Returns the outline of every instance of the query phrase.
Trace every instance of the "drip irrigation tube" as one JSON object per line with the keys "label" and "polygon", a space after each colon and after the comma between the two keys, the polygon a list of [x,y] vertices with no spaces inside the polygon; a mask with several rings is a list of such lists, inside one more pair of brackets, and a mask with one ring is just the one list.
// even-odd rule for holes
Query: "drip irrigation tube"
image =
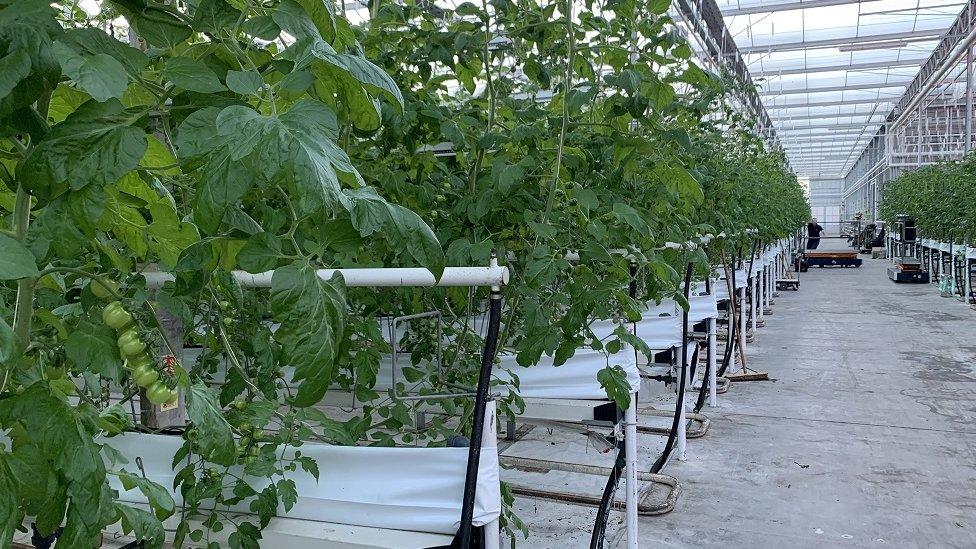
{"label": "drip irrigation tube", "polygon": [[[685,429],[685,425],[680,425],[684,403],[684,395],[687,375],[683,372],[679,376],[679,380],[675,410],[671,430],[667,440],[665,448],[650,469],[650,473],[659,473],[667,463],[674,446],[679,428]],[[684,343],[688,337],[688,312],[684,310],[683,315],[682,329],[683,335],[680,356],[680,368],[685,369],[687,358],[687,347]],[[687,300],[690,295],[690,285],[693,268],[693,264],[689,263],[686,269],[685,278],[685,296]]]}
{"label": "drip irrigation tube", "polygon": [[463,496],[459,537],[460,547],[466,549],[472,546],[472,525],[482,442],[482,435],[486,414],[485,410],[490,386],[491,374],[497,347],[501,313],[501,294],[499,288],[492,287],[490,298],[488,328],[482,358],[472,423],[472,434],[467,459],[467,464]]}
{"label": "drip irrigation tube", "polygon": [[[712,365],[712,358],[713,348],[710,342],[707,346],[706,365],[701,387],[692,413],[699,413],[704,406],[708,396],[710,385],[710,377]],[[707,276],[705,282],[706,293],[712,294],[711,281],[711,277]],[[691,372],[692,379],[695,379],[697,362],[696,360]],[[712,331],[714,331],[714,321],[708,324],[712,327]],[[709,338],[716,337],[712,333],[707,336]]]}
{"label": "drip irrigation tube", "polygon": [[[606,528],[609,518],[609,514],[615,499],[615,494],[627,460],[626,444],[624,440],[617,440],[616,445],[618,450],[614,464],[609,475],[601,497],[589,545],[590,549],[601,549],[604,543]],[[637,264],[631,260],[629,267],[630,280],[628,289],[631,299],[636,299],[637,287],[636,277],[637,273]],[[618,406],[617,413],[617,419],[619,424],[621,414]],[[638,398],[635,391],[631,396],[632,400]]]}
{"label": "drip irrigation tube", "polygon": [[723,356],[722,364],[717,373],[719,377],[724,376],[730,363],[737,339],[738,333],[738,312],[734,306],[734,301],[738,293],[735,274],[735,267],[737,259],[735,255],[732,256],[732,269],[727,279],[731,285],[731,292],[729,296],[729,301],[727,309],[728,313],[728,336]]}
{"label": "drip irrigation tube", "polygon": [[[590,542],[589,549],[602,549],[605,538],[606,527],[609,520],[609,513],[613,505],[616,491],[626,463],[626,447],[623,441],[617,441],[618,450],[615,461],[602,494]],[[632,398],[637,397],[634,394]]]}

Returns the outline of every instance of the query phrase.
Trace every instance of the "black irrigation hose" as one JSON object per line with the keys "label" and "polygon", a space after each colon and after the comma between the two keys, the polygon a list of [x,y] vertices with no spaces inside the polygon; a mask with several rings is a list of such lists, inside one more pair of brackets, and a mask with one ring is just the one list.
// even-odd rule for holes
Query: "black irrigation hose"
{"label": "black irrigation hose", "polygon": [[[650,473],[655,474],[659,473],[667,462],[673,449],[679,429],[686,429],[686,425],[680,425],[681,410],[684,405],[685,382],[687,377],[683,372],[679,372],[679,384],[674,415],[671,428],[665,448],[650,469]],[[685,369],[687,361],[687,347],[686,343],[688,338],[688,312],[684,311],[682,316],[683,334],[680,355],[680,368]],[[685,292],[686,302],[690,294],[690,285],[693,268],[693,264],[689,263],[686,269],[685,278]]]}
{"label": "black irrigation hose", "polygon": [[[626,464],[626,457],[625,440],[617,441],[618,451],[614,465],[609,476],[603,492],[590,542],[589,549],[602,549],[605,538],[606,526],[609,519],[609,514],[619,482]],[[675,443],[680,421],[680,411],[684,404],[683,396],[685,389],[685,375],[679,375],[679,387],[673,422],[664,451],[651,468],[650,473],[659,473],[666,463]],[[685,311],[682,316],[683,321],[681,359],[681,368],[686,367],[686,342],[688,338],[687,321],[689,312]],[[690,286],[693,269],[693,263],[688,263],[685,278],[685,294],[686,302],[690,295]],[[632,282],[631,287],[632,294],[635,289]],[[633,277],[634,271],[632,266],[631,271]]]}
{"label": "black irrigation hose", "polygon": [[[609,515],[619,482],[626,464],[626,453],[624,441],[617,441],[618,452],[613,466],[602,494],[590,542],[590,549],[602,549],[605,538],[606,527],[609,519]],[[629,266],[629,270],[631,279],[629,285],[629,296],[636,299],[637,285],[636,279],[637,269],[636,263],[632,261]],[[617,414],[618,423],[621,417],[621,412],[618,407]]]}
{"label": "black irrigation hose", "polygon": [[731,294],[729,297],[729,303],[727,307],[728,315],[728,336],[721,366],[717,372],[718,377],[724,376],[731,361],[732,354],[734,350],[737,335],[738,323],[738,313],[733,314],[733,304],[738,294],[738,289],[736,284],[735,267],[737,259],[733,253],[732,262],[732,267],[729,280],[731,284]]}
{"label": "black irrigation hose", "polygon": [[[711,366],[713,349],[706,339],[707,351],[706,366],[701,387],[693,410],[694,413],[699,413],[704,406],[706,400],[709,387],[709,376],[711,372]],[[697,349],[692,361],[691,378],[695,379],[698,360],[698,349]],[[712,290],[710,277],[706,277],[705,284],[707,294],[711,294]],[[709,339],[713,336],[706,333],[706,337]]]}
{"label": "black irrigation hose", "polygon": [[[709,387],[709,377],[711,369],[711,359],[707,360],[702,384],[699,390],[698,396],[695,404],[693,410],[694,413],[699,413],[703,408],[707,398]],[[695,357],[692,362],[697,362],[697,355],[698,351],[696,348]],[[709,355],[711,351],[711,347],[709,345]]]}
{"label": "black irrigation hose", "polygon": [[497,348],[501,310],[501,293],[494,287],[490,294],[488,328],[481,360],[481,365],[472,421],[472,434],[468,452],[462,506],[460,529],[458,535],[460,547],[466,549],[472,546],[474,533],[472,523],[474,511],[483,430],[485,419],[485,409],[489,394],[492,368]]}
{"label": "black irrigation hose", "polygon": [[605,539],[605,535],[610,513],[618,486],[626,464],[626,449],[624,440],[618,440],[617,444],[618,450],[615,461],[602,494],[590,542],[589,549],[602,549]]}

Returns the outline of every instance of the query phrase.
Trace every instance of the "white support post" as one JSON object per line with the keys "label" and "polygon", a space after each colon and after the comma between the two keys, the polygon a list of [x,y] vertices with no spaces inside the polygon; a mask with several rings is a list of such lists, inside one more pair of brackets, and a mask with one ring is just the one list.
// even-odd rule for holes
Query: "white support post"
{"label": "white support post", "polygon": [[965,286],[962,290],[963,299],[965,303],[969,303],[971,283],[971,271],[969,263],[968,245],[964,249],[964,259],[963,263],[964,267],[964,276]]}
{"label": "white support post", "polygon": [[[770,264],[765,267],[764,272],[764,276],[763,280],[764,290],[763,294],[764,296],[764,308],[769,308],[771,301],[771,293],[769,289],[769,283],[771,276],[772,268],[772,264]],[[764,313],[765,316],[765,310]]]}
{"label": "white support post", "polygon": [[[686,444],[687,422],[685,401],[686,403],[685,395],[678,393],[683,383],[686,388],[690,386],[690,382],[687,378],[688,372],[686,361],[681,361],[678,374],[684,381],[680,379],[676,385],[676,394],[681,403],[679,410],[679,416],[677,438],[676,442],[677,456],[680,461],[686,460]],[[685,341],[681,343],[686,347],[677,355],[680,357],[687,355],[687,345]]]}
{"label": "white support post", "polygon": [[626,519],[627,545],[628,549],[639,549],[638,530],[638,488],[637,431],[637,394],[632,392],[629,406],[625,413],[625,442],[626,462],[625,466],[626,482]]}
{"label": "white support post", "polygon": [[[496,410],[496,406],[494,400],[489,400],[485,405],[485,419],[484,426],[482,430],[482,451],[488,450],[497,453],[497,436],[498,430]],[[485,549],[500,549],[500,525],[499,518],[485,525]]]}
{"label": "white support post", "polygon": [[717,406],[717,389],[716,385],[717,381],[717,319],[713,317],[708,319],[707,325],[708,339],[708,361],[709,406],[713,407]]}
{"label": "white support post", "polygon": [[[738,308],[739,322],[738,327],[741,336],[736,339],[741,343],[743,354],[745,351],[747,331],[746,314],[745,310],[748,305],[746,298],[746,293],[744,285],[739,290],[739,304]],[[733,352],[733,358],[735,353]]]}
{"label": "white support post", "polygon": [[[755,275],[751,281],[751,285],[752,295],[749,301],[749,305],[751,313],[749,321],[750,327],[754,335],[756,332],[756,323],[758,319],[757,316],[758,312],[757,283]],[[748,335],[747,331],[744,335]]]}
{"label": "white support post", "polygon": [[764,315],[765,293],[765,288],[764,279],[765,267],[757,273],[755,278],[754,297],[753,301],[755,306],[755,313],[754,317],[756,323],[763,321]]}

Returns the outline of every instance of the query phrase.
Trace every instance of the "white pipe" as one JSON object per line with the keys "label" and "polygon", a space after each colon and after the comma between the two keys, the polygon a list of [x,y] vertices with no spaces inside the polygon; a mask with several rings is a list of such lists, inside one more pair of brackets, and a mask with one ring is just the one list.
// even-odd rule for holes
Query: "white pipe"
{"label": "white pipe", "polygon": [[637,451],[637,394],[631,394],[630,404],[625,413],[625,448],[626,456],[625,460],[626,482],[626,515],[627,545],[628,549],[639,549],[638,528],[638,474]]}
{"label": "white pipe", "polygon": [[[509,280],[508,267],[495,265],[486,267],[446,267],[440,279],[436,280],[432,272],[424,268],[363,268],[341,269],[320,269],[316,271],[321,280],[330,280],[335,273],[341,274],[347,287],[456,287],[499,286],[507,284]],[[242,271],[233,271],[232,275],[243,287],[270,287],[274,271],[253,274]],[[148,288],[160,288],[165,282],[175,280],[175,276],[167,272],[144,272]]]}
{"label": "white pipe", "polygon": [[717,374],[716,370],[717,366],[717,323],[715,317],[710,317],[707,324],[708,336],[709,359],[708,368],[709,376],[708,380],[709,386],[709,406],[713,407],[717,406]]}

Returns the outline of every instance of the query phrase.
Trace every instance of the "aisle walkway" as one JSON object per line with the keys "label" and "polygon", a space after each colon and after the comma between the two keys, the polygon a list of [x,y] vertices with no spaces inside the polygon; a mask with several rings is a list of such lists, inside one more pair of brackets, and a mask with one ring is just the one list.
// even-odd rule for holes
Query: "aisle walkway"
{"label": "aisle walkway", "polygon": [[667,472],[680,478],[685,488],[677,509],[669,515],[641,519],[641,547],[803,548],[808,547],[976,547],[976,312],[954,299],[939,298],[934,286],[893,284],[885,277],[886,260],[867,260],[861,269],[816,269],[803,276],[800,293],[783,292],[751,352],[754,367],[768,371],[773,381],[736,384],[708,414],[714,422],[706,438],[689,442],[689,461],[672,465]]}

